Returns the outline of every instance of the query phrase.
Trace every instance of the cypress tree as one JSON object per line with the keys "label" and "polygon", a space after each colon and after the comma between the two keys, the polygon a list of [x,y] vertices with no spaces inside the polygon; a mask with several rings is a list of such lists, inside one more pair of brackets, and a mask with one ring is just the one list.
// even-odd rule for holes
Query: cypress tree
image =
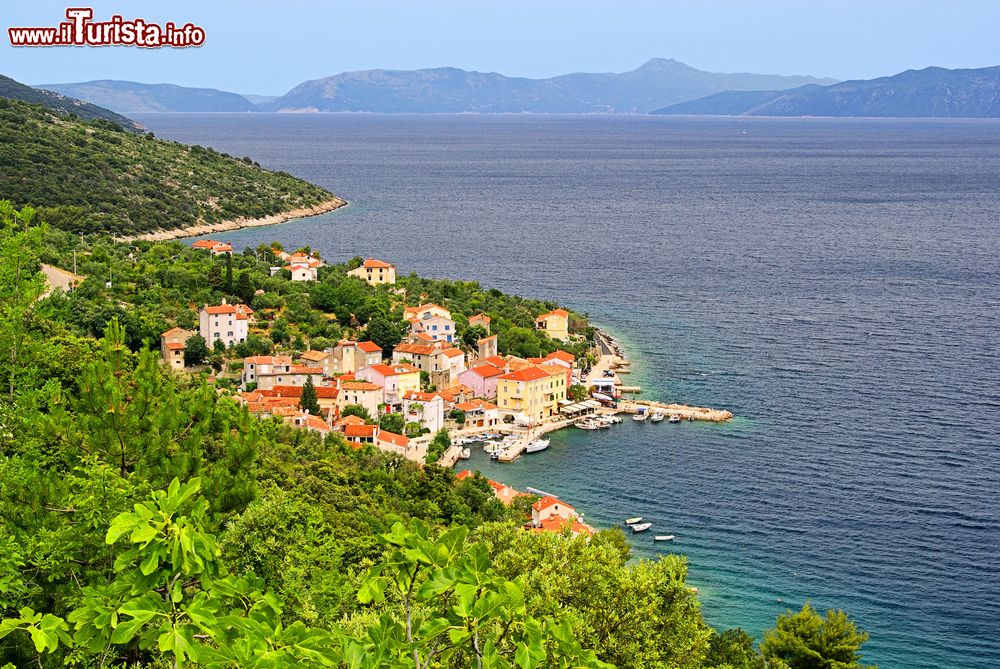
{"label": "cypress tree", "polygon": [[312,415],[321,415],[321,410],[318,401],[316,390],[311,376],[309,376],[304,384],[300,398],[299,406],[303,411],[307,411]]}

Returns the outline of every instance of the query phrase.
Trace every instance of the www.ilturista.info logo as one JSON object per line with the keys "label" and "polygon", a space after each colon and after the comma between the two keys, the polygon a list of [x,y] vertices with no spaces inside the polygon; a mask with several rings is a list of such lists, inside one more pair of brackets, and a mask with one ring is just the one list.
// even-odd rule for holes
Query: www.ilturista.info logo
{"label": "www.ilturista.info logo", "polygon": [[171,21],[161,25],[139,18],[128,20],[119,15],[114,15],[108,21],[93,22],[93,8],[68,8],[65,13],[67,20],[54,27],[9,27],[8,34],[11,45],[16,47],[43,46],[133,46],[149,48],[170,47],[180,48],[201,46],[205,40],[205,30],[189,22],[180,27]]}

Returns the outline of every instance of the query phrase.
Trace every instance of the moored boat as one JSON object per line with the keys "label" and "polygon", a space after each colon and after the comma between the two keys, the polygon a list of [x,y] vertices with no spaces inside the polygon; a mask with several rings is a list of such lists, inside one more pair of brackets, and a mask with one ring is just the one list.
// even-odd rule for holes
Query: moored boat
{"label": "moored boat", "polygon": [[655,541],[670,541],[674,539],[676,535],[657,535],[653,537]]}
{"label": "moored boat", "polygon": [[642,532],[648,530],[652,526],[652,522],[646,522],[630,525],[633,533],[637,533]]}
{"label": "moored boat", "polygon": [[532,453],[544,450],[549,447],[550,441],[547,439],[538,439],[533,441],[529,442],[525,450],[528,453]]}
{"label": "moored boat", "polygon": [[670,424],[671,423],[677,423],[681,422],[681,417],[677,414],[672,414],[669,419]]}
{"label": "moored boat", "polygon": [[640,411],[632,416],[632,420],[637,422],[646,420],[649,418],[649,414],[643,410],[644,411]]}
{"label": "moored boat", "polygon": [[630,526],[640,523],[644,519],[641,517],[635,517],[624,520],[624,524]]}
{"label": "moored boat", "polygon": [[467,460],[471,458],[471,452],[470,448],[466,447],[467,448],[462,448],[459,454],[459,459],[463,460]]}
{"label": "moored boat", "polygon": [[582,421],[578,422],[574,425],[578,428],[586,430],[596,430],[600,428],[595,422],[587,420]]}
{"label": "moored boat", "polygon": [[656,412],[651,415],[651,423],[657,423],[663,421],[665,417],[663,413]]}

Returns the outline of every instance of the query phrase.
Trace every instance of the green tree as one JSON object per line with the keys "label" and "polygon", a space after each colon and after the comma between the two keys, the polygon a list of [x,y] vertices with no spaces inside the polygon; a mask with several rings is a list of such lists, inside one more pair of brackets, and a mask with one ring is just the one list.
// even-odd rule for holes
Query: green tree
{"label": "green tree", "polygon": [[366,332],[369,339],[383,349],[385,355],[391,356],[393,350],[398,343],[403,339],[407,324],[403,323],[393,322],[383,317],[378,317],[368,321]]}
{"label": "green tree", "polygon": [[405,420],[402,414],[397,412],[392,413],[387,413],[380,417],[379,422],[380,429],[397,434],[402,434],[404,430]]}
{"label": "green tree", "polygon": [[538,336],[534,330],[524,327],[513,327],[499,334],[498,345],[501,350],[513,355],[526,358],[531,357],[539,357],[541,352],[541,345]]}
{"label": "green tree", "polygon": [[232,254],[227,253],[225,256],[225,269],[224,290],[228,293],[232,294],[234,286],[233,263]]}
{"label": "green tree", "polygon": [[462,336],[462,340],[469,348],[476,349],[479,340],[487,336],[487,330],[482,326],[476,325],[466,329]]}
{"label": "green tree", "polygon": [[868,634],[860,630],[847,614],[840,610],[827,610],[825,617],[820,614],[807,602],[799,612],[788,611],[778,617],[776,627],[765,632],[760,651],[770,667],[777,669],[874,669],[874,665],[863,665],[861,647],[869,638]]}
{"label": "green tree", "polygon": [[244,270],[238,274],[234,290],[234,294],[245,304],[250,304],[254,298],[255,289],[251,275],[250,270]]}
{"label": "green tree", "polygon": [[436,464],[451,445],[451,441],[447,429],[442,428],[435,433],[429,444],[425,460],[426,464]]}
{"label": "green tree", "polygon": [[349,404],[344,406],[341,412],[341,418],[352,416],[356,416],[361,418],[370,424],[374,422],[366,408],[357,404]]}
{"label": "green tree", "polygon": [[184,357],[185,365],[191,366],[203,364],[209,356],[210,352],[203,337],[199,334],[195,334],[187,339],[185,342]]}
{"label": "green tree", "polygon": [[713,632],[709,640],[709,644],[704,663],[704,667],[724,667],[728,669],[766,669],[764,659],[755,649],[753,638],[742,629],[737,628],[726,630],[722,632]]}
{"label": "green tree", "polygon": [[567,391],[567,398],[573,401],[581,401],[587,399],[588,395],[586,386],[578,384],[572,384]]}
{"label": "green tree", "polygon": [[306,381],[302,389],[299,402],[299,406],[303,411],[307,411],[312,415],[321,415],[321,409],[318,402],[317,393],[311,376],[307,376]]}
{"label": "green tree", "polygon": [[413,421],[405,423],[404,430],[406,436],[412,438],[420,435],[422,428],[421,424],[418,422],[411,422]]}

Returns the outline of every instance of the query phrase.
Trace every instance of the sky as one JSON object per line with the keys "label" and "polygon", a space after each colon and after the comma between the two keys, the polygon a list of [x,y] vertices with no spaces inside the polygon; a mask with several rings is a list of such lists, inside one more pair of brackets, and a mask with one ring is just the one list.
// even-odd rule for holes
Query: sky
{"label": "sky", "polygon": [[[216,88],[243,93],[279,95],[301,82],[346,71],[377,68],[408,69],[447,66],[534,78],[574,72],[624,72],[654,57],[673,58],[705,71],[803,74],[840,79],[870,78],[928,66],[977,67],[1000,65],[1000,0],[623,0],[599,2],[591,0],[369,0],[354,2],[335,0],[95,0],[91,1],[4,0],[0,18],[0,73],[29,84],[60,83],[100,79],[115,79]],[[62,20],[67,6],[93,6],[96,21],[115,14],[155,22],[193,23],[206,29],[206,43],[199,48],[72,47],[12,48],[5,29],[12,26],[53,26]]]}

